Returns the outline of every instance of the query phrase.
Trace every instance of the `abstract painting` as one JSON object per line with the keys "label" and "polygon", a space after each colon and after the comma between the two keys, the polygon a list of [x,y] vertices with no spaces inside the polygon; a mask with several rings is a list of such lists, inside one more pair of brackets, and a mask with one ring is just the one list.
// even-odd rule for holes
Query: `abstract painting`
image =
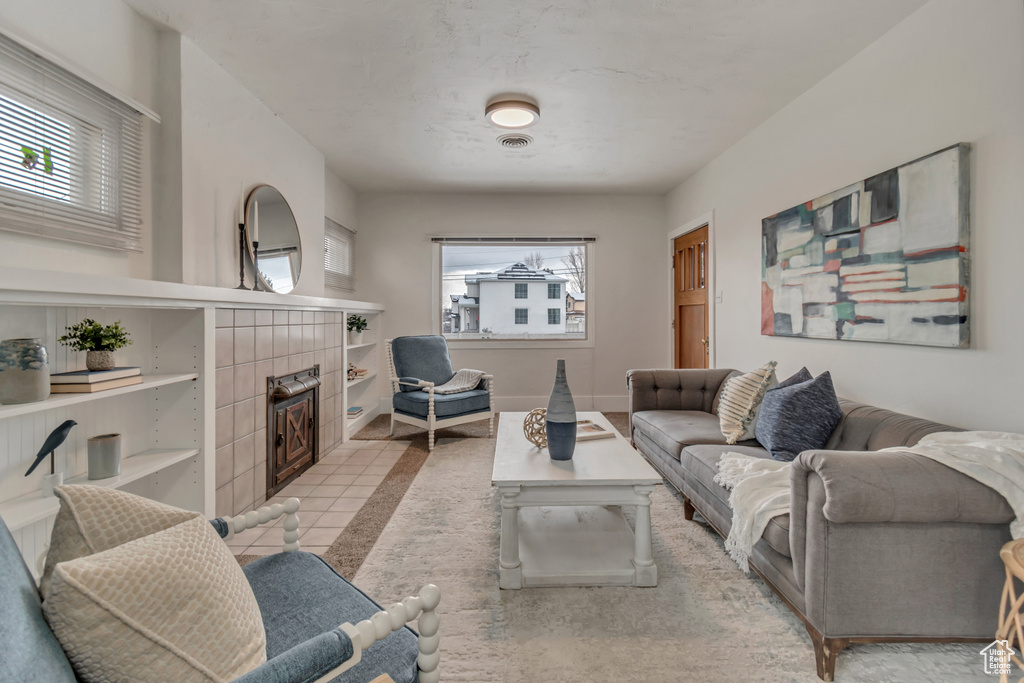
{"label": "abstract painting", "polygon": [[969,209],[968,144],[958,144],[889,170],[829,194],[768,217],[762,220],[762,335],[884,342],[962,348],[969,345],[968,279]]}

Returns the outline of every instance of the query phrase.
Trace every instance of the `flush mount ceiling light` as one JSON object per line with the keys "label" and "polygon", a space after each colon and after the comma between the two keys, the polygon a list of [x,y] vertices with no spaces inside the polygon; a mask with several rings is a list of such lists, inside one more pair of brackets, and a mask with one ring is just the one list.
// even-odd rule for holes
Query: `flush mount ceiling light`
{"label": "flush mount ceiling light", "polygon": [[504,99],[489,103],[486,108],[485,115],[490,122],[499,127],[516,129],[528,127],[537,121],[539,117],[539,107],[535,104],[526,100]]}

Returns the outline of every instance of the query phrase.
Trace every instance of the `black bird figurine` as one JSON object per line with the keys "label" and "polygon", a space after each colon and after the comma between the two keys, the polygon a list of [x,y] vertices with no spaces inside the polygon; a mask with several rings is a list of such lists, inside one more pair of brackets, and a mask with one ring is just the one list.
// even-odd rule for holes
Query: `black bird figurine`
{"label": "black bird figurine", "polygon": [[52,431],[45,440],[33,463],[24,476],[29,476],[49,453],[51,457],[51,474],[54,474],[54,451],[58,447],[65,441],[72,428],[77,425],[76,421],[68,419]]}

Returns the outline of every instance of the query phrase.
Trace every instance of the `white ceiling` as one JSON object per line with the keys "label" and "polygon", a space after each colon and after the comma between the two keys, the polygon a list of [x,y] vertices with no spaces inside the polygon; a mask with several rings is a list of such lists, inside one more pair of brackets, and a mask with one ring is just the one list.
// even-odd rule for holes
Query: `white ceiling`
{"label": "white ceiling", "polygon": [[[294,129],[324,153],[328,167],[357,191],[528,191],[665,193],[926,2],[913,0],[483,0],[125,0],[137,11],[192,38],[200,47]],[[484,121],[484,104],[498,93],[525,93],[540,102],[541,120],[526,131],[536,142],[524,150],[504,150],[495,139],[503,132]]]}

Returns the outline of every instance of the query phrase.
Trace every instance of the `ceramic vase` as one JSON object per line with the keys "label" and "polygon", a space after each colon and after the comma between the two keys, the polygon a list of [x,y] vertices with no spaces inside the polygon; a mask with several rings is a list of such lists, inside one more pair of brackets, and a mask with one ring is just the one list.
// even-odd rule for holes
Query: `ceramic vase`
{"label": "ceramic vase", "polygon": [[119,475],[121,458],[121,434],[114,433],[91,437],[87,439],[88,459],[88,479],[93,480],[110,478]]}
{"label": "ceramic vase", "polygon": [[88,351],[86,358],[86,366],[89,371],[103,371],[115,368],[115,360],[114,351]]}
{"label": "ceramic vase", "polygon": [[39,339],[10,339],[0,342],[0,404],[16,404],[42,401],[50,396],[50,373],[46,349]]}
{"label": "ceramic vase", "polygon": [[556,377],[547,408],[546,419],[547,447],[552,460],[568,460],[572,458],[576,442],[576,413],[573,398],[567,382],[565,368],[565,361],[561,359],[557,361]]}
{"label": "ceramic vase", "polygon": [[363,331],[349,330],[348,333],[349,341],[349,345],[352,346],[362,344],[363,335]]}

